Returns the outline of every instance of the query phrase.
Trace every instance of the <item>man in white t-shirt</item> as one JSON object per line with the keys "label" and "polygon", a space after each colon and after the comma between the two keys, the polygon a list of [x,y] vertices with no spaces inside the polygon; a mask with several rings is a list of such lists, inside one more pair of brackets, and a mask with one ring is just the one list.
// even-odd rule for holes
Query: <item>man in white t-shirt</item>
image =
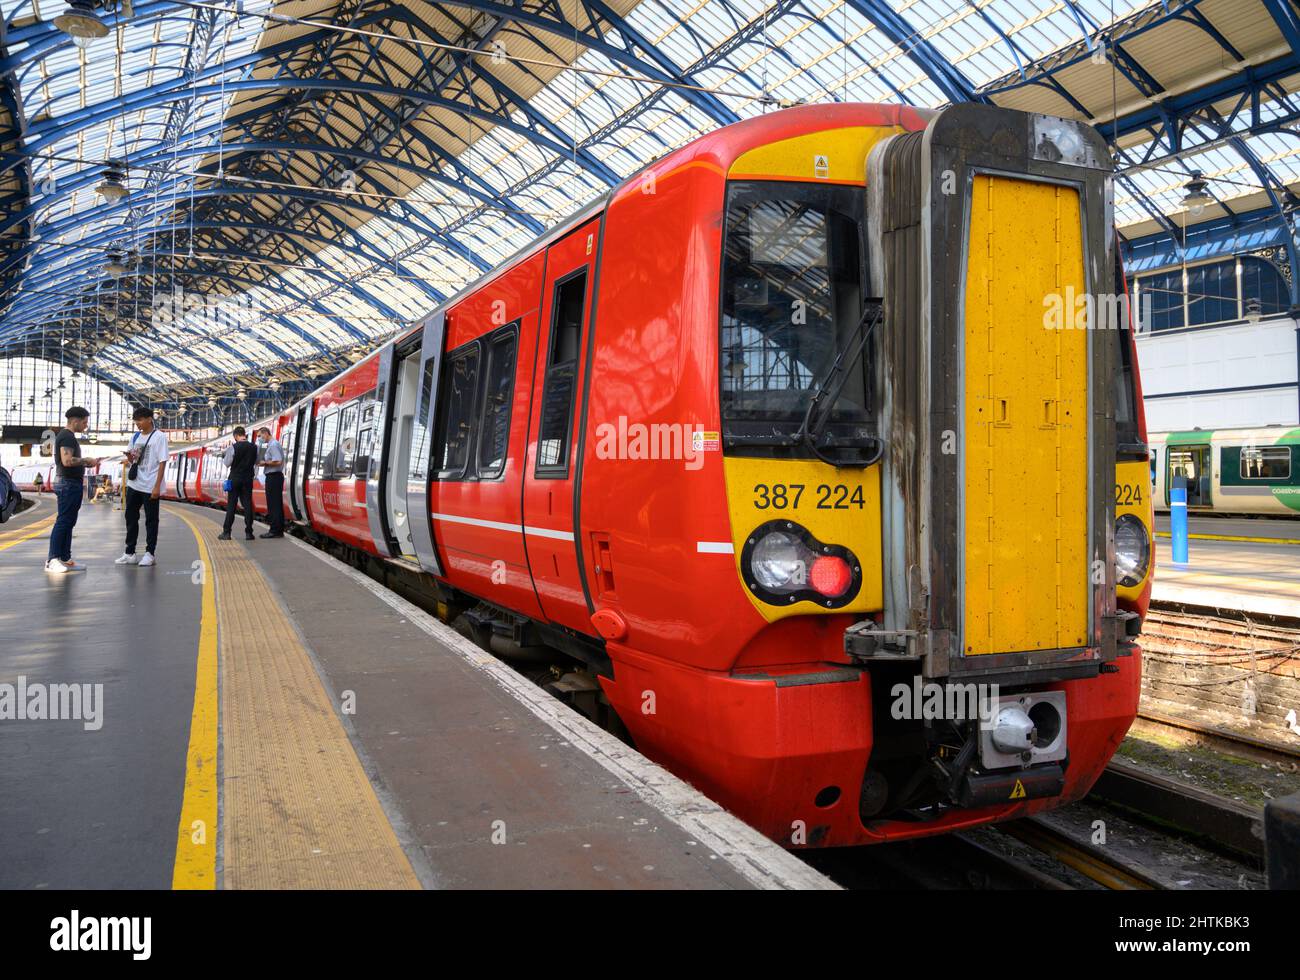
{"label": "man in white t-shirt", "polygon": [[270,530],[262,534],[261,538],[279,538],[284,536],[284,512],[283,499],[284,477],[284,453],[280,442],[272,437],[270,429],[264,426],[255,432],[259,448],[259,466],[263,467]]}
{"label": "man in white t-shirt", "polygon": [[[125,514],[127,529],[124,554],[115,561],[118,565],[154,566],[158,534],[161,490],[168,456],[168,442],[165,434],[154,425],[152,409],[140,406],[132,414],[138,431],[133,434],[126,454],[128,465],[136,467],[134,474],[128,473],[125,490]],[[146,534],[146,552],[142,557],[136,554],[140,511],[143,506],[145,512]]]}

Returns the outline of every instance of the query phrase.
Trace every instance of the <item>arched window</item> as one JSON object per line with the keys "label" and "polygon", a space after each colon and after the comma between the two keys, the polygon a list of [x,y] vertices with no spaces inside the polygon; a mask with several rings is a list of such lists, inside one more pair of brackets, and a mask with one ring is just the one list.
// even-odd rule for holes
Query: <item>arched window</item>
{"label": "arched window", "polygon": [[1257,312],[1261,316],[1285,313],[1290,307],[1288,286],[1278,267],[1267,258],[1257,255],[1246,255],[1179,269],[1169,269],[1138,277],[1137,282],[1139,314],[1146,330],[1159,331],[1237,321]]}
{"label": "arched window", "polygon": [[1266,259],[1256,256],[1242,256],[1240,260],[1241,264],[1241,288],[1243,304],[1243,312],[1249,312],[1249,299],[1259,299],[1261,316],[1284,312],[1289,308],[1289,293],[1287,285],[1281,273],[1273,263]]}
{"label": "arched window", "polygon": [[1146,328],[1152,331],[1160,331],[1184,327],[1184,292],[1182,284],[1183,274],[1181,268],[1140,278],[1141,304],[1139,308],[1147,319]]}
{"label": "arched window", "polygon": [[1224,261],[1190,267],[1187,271],[1187,326],[1195,326],[1234,320],[1240,317],[1238,302],[1235,258]]}
{"label": "arched window", "polygon": [[96,432],[117,431],[126,432],[130,429],[132,407],[117,391],[68,365],[32,357],[0,358],[0,425],[55,426],[62,425],[66,409],[74,405],[85,407],[91,412],[90,430]]}

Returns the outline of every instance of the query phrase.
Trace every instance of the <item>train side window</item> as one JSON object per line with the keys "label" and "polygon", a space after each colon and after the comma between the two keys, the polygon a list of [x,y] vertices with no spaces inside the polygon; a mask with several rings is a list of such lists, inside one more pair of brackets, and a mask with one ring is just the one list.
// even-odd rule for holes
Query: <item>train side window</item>
{"label": "train side window", "polygon": [[356,452],[352,468],[352,475],[364,479],[368,476],[369,459],[373,437],[373,419],[375,408],[375,397],[373,393],[359,403],[358,433],[356,439]]}
{"label": "train side window", "polygon": [[507,454],[516,363],[517,339],[516,324],[496,333],[488,343],[483,402],[480,420],[480,430],[477,468],[479,479],[495,479],[504,472]]}
{"label": "train side window", "polygon": [[357,437],[357,443],[356,454],[353,466],[353,475],[363,479],[368,476],[369,462],[373,441],[373,430],[369,427],[361,429]]}
{"label": "train side window", "polygon": [[331,460],[337,444],[337,438],[339,415],[336,410],[325,415],[323,419],[318,419],[318,436],[313,469],[313,475],[323,479],[331,478],[332,471]]}
{"label": "train side window", "polygon": [[355,402],[343,408],[340,417],[337,446],[332,459],[332,478],[339,479],[351,477],[356,451],[356,430],[360,407]]}
{"label": "train side window", "polygon": [[576,390],[576,378],[585,308],[587,269],[583,269],[556,283],[553,304],[553,314],[544,384],[535,475],[539,478],[567,478],[569,466],[569,450]]}
{"label": "train side window", "polygon": [[480,344],[476,341],[447,357],[443,387],[446,393],[441,409],[441,416],[434,456],[437,480],[451,481],[464,479],[469,459],[469,449],[473,442],[473,423],[477,398],[480,354]]}
{"label": "train side window", "polygon": [[1242,447],[1240,454],[1240,477],[1244,480],[1286,481],[1290,479],[1291,463],[1291,455],[1290,448],[1286,446],[1272,447]]}

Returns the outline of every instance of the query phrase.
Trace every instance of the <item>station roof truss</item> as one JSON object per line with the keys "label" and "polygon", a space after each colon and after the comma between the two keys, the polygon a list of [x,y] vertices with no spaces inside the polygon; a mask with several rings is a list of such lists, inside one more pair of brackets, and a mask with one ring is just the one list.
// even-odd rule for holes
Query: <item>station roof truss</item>
{"label": "station roof truss", "polygon": [[[1143,268],[1272,247],[1289,257],[1292,305],[1300,305],[1295,217],[1300,200],[1300,15],[1293,0],[708,0],[499,0],[480,2],[75,0],[93,8],[107,33],[83,49],[54,23],[68,0],[0,0],[0,355],[47,357],[95,374],[137,401],[173,408],[294,397],[333,374],[645,164],[715,127],[786,105],[835,101],[897,102],[926,107],[974,100],[1090,121],[1110,140],[1117,166],[1114,210],[1131,260]],[[1193,214],[1183,205],[1186,185],[1200,173],[1210,199]]]}

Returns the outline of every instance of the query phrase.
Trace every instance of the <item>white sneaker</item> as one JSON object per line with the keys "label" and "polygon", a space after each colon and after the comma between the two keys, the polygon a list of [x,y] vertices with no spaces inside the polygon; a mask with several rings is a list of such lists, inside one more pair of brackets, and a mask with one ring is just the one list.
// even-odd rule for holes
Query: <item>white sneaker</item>
{"label": "white sneaker", "polygon": [[45,565],[45,570],[50,573],[63,574],[71,570],[58,558],[48,559]]}
{"label": "white sneaker", "polygon": [[154,555],[146,552],[139,561],[140,567],[147,567],[154,566],[156,562]]}
{"label": "white sneaker", "polygon": [[139,556],[134,554],[124,554],[114,561],[116,565],[135,565],[139,564],[141,560]]}

